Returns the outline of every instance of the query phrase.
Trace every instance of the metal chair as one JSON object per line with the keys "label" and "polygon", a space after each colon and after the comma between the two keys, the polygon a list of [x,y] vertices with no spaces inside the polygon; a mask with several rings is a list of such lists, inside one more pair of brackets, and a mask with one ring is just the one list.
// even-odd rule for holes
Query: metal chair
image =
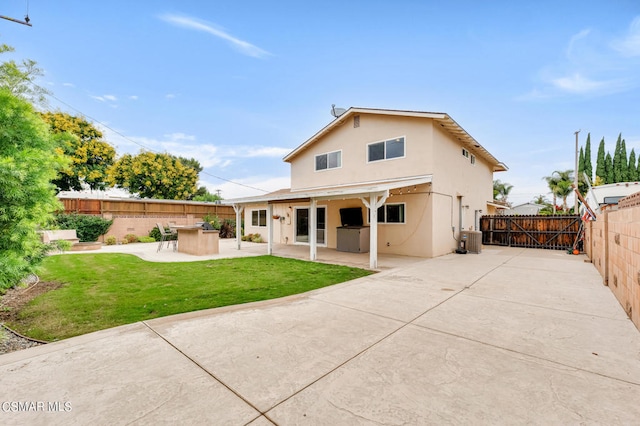
{"label": "metal chair", "polygon": [[171,242],[172,244],[173,242],[173,251],[176,251],[176,247],[177,240],[171,238],[173,237],[172,233],[168,232],[167,233],[164,227],[163,227],[161,223],[156,223],[157,226],[161,235],[161,239],[158,246],[157,251],[158,252],[161,250],[162,246],[165,241],[167,242],[167,248]]}

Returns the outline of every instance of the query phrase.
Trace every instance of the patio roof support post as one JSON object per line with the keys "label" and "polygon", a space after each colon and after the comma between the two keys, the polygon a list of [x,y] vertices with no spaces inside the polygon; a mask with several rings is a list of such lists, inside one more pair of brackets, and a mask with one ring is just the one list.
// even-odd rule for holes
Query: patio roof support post
{"label": "patio roof support post", "polygon": [[315,198],[311,198],[310,202],[309,211],[309,229],[308,236],[309,234],[310,257],[310,261],[316,261],[317,255],[317,201]]}
{"label": "patio roof support post", "polygon": [[233,204],[233,207],[236,214],[236,235],[237,249],[240,250],[241,248],[241,227],[242,213],[245,207],[241,205]]}
{"label": "patio roof support post", "polygon": [[268,203],[267,206],[267,235],[267,254],[272,256],[273,252],[273,214],[273,204]]}
{"label": "patio roof support post", "polygon": [[378,265],[378,222],[377,211],[379,207],[381,207],[389,196],[389,191],[387,190],[382,193],[370,193],[368,199],[362,196],[361,200],[365,206],[369,209],[370,223],[370,269],[377,269]]}

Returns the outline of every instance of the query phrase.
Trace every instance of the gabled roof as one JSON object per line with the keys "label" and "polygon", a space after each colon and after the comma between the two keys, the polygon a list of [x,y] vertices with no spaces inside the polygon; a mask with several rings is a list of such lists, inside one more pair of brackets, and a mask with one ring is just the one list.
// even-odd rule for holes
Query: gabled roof
{"label": "gabled roof", "polygon": [[461,145],[477,155],[483,158],[493,166],[493,171],[504,171],[508,170],[507,166],[498,160],[483,147],[456,122],[447,113],[380,109],[351,107],[343,114],[339,116],[326,126],[283,158],[284,161],[290,162],[301,153],[327,134],[337,127],[343,124],[349,117],[359,114],[373,114],[391,116],[416,117],[432,119],[454,137],[460,141]]}

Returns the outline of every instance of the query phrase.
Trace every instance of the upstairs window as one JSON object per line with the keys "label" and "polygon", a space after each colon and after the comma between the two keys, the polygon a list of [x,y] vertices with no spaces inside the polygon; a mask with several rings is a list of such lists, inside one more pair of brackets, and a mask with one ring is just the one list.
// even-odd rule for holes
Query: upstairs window
{"label": "upstairs window", "polygon": [[462,156],[466,157],[464,158],[469,158],[469,151],[467,149],[463,148],[462,149]]}
{"label": "upstairs window", "polygon": [[475,165],[476,161],[476,159],[475,155],[471,154],[470,159],[471,164],[474,165]]}
{"label": "upstairs window", "polygon": [[399,137],[383,141],[368,144],[368,162],[371,162],[396,158],[400,158],[405,156],[405,137]]}
{"label": "upstairs window", "polygon": [[324,154],[316,155],[315,160],[315,170],[318,171],[341,167],[341,151],[335,151],[327,153]]}
{"label": "upstairs window", "polygon": [[266,215],[267,211],[268,210],[265,209],[261,210],[253,210],[252,213],[252,226],[259,227],[266,227],[267,224],[267,220]]}

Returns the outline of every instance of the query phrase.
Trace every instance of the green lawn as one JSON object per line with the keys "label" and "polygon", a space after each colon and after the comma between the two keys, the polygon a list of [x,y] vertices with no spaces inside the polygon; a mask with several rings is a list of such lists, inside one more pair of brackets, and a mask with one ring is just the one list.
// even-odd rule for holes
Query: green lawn
{"label": "green lawn", "polygon": [[120,254],[85,254],[81,255],[60,255],[47,257],[39,274],[41,281],[55,281],[65,284],[60,288],[35,298],[21,313],[18,320],[8,325],[25,335],[42,340],[53,341],[119,325],[185,312],[275,298],[300,293],[365,276],[372,273],[363,269],[268,256],[176,263],[158,263],[148,262],[132,255]]}

